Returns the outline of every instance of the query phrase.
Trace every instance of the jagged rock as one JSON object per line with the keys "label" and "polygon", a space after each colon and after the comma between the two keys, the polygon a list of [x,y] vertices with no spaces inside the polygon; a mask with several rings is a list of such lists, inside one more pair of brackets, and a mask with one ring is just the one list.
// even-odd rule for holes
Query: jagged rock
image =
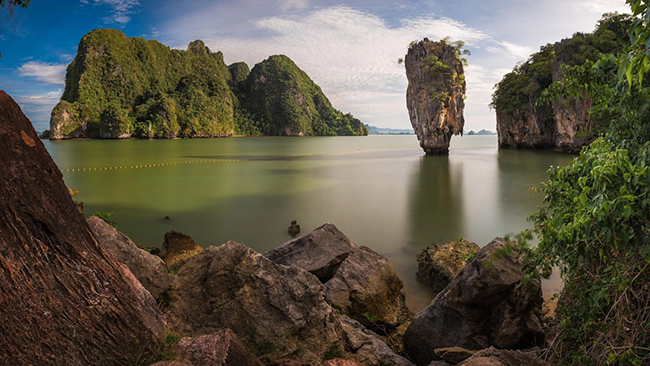
{"label": "jagged rock", "polygon": [[317,276],[322,283],[329,281],[334,275],[343,261],[347,258],[349,254],[358,249],[358,246],[343,234],[334,224],[327,223],[319,227],[309,234],[286,243],[264,254],[264,256],[279,264],[296,266],[304,269]]}
{"label": "jagged rock", "polygon": [[139,356],[153,356],[161,347],[165,333],[163,320],[154,300],[125,266],[119,264],[95,241],[83,217],[74,206],[60,172],[20,108],[4,91],[0,91],[0,172],[0,247],[0,363],[11,365],[106,365],[125,364]]}
{"label": "jagged rock", "polygon": [[182,233],[175,230],[171,230],[165,234],[164,241],[162,246],[161,255],[167,265],[172,272],[178,271],[189,259],[202,252],[203,248],[198,245],[190,236]]}
{"label": "jagged rock", "polygon": [[387,326],[391,329],[409,319],[409,311],[405,304],[402,290],[403,284],[386,258],[365,247],[359,247],[348,238],[333,224],[326,223],[309,234],[288,242],[264,255],[278,264],[295,266],[305,269],[318,277],[321,282],[325,284],[325,292],[327,301],[344,314],[348,315],[367,326]]}
{"label": "jagged rock", "polygon": [[119,262],[126,265],[140,282],[151,294],[156,299],[170,287],[173,277],[168,272],[167,267],[160,257],[151,254],[139,248],[124,234],[120,232],[100,218],[95,216],[90,216],[86,221],[96,240],[100,244]]}
{"label": "jagged rock", "polygon": [[520,366],[524,365],[529,366],[550,366],[550,364],[542,360],[533,352],[528,352],[509,350],[502,350],[491,347],[475,353],[472,357],[458,365],[467,366]]}
{"label": "jagged rock", "polygon": [[373,365],[377,365],[381,364],[399,366],[413,366],[413,363],[401,356],[395,354],[391,348],[383,342],[377,334],[367,329],[360,323],[349,317],[341,315],[341,323],[343,327],[344,338],[352,354],[357,361],[362,364]]}
{"label": "jagged rock", "polygon": [[194,366],[210,365],[211,366],[238,366],[242,365],[251,366],[262,366],[262,363],[244,347],[238,336],[231,329],[224,329],[209,335],[200,336],[195,338],[187,337],[180,339],[173,347],[174,352],[181,361]]}
{"label": "jagged rock", "polygon": [[477,244],[461,239],[442,243],[436,243],[428,246],[417,255],[418,269],[416,275],[418,280],[427,284],[432,287],[436,294],[445,288],[456,276],[467,262],[467,259],[476,253],[480,248]]}
{"label": "jagged rock", "polygon": [[510,349],[521,349],[543,344],[544,336],[540,319],[540,311],[543,300],[539,281],[535,279],[527,287],[522,284],[523,275],[520,257],[515,249],[509,256],[505,251],[498,256],[492,255],[508,245],[503,239],[497,238],[477,252],[476,256],[465,265],[458,275],[443,291],[439,293],[429,306],[415,316],[405,334],[404,339],[405,351],[420,365],[425,365],[436,358],[434,349],[457,346],[471,350],[475,350],[493,346]]}
{"label": "jagged rock", "polygon": [[449,363],[453,365],[459,364],[470,357],[477,352],[458,347],[448,347],[446,348],[441,348],[434,350],[435,355],[442,360]]}
{"label": "jagged rock", "polygon": [[409,319],[410,314],[405,302],[405,297],[402,291],[403,284],[386,258],[365,247],[361,247],[352,253],[342,262],[333,278],[325,284],[325,292],[327,301],[342,313],[351,317],[370,327],[384,327],[393,328]]}
{"label": "jagged rock", "polygon": [[408,82],[407,95],[407,105],[412,126],[424,151],[428,155],[447,155],[451,136],[462,134],[464,125],[464,97],[466,88],[462,63],[459,56],[460,49],[444,40],[434,42],[425,37],[423,41],[411,45],[405,58],[405,64]]}
{"label": "jagged rock", "polygon": [[240,336],[249,349],[269,360],[274,360],[288,357],[310,362],[321,360],[328,348],[340,338],[341,331],[338,315],[324,300],[323,287],[316,277],[301,268],[279,265],[241,244],[231,241],[218,247],[210,247],[187,262],[179,271],[173,283],[174,298],[166,316],[171,332],[189,335],[210,334],[219,329],[230,328]]}

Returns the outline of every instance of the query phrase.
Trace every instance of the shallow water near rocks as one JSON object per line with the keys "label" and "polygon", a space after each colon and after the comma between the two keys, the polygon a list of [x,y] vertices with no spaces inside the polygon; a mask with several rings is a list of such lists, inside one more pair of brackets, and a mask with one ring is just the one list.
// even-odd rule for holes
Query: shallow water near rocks
{"label": "shallow water near rocks", "polygon": [[[278,137],[177,140],[113,140],[43,141],[63,173],[67,185],[81,191],[74,199],[84,202],[86,216],[98,211],[111,212],[120,229],[141,246],[161,246],[165,232],[175,229],[190,235],[202,246],[218,245],[230,240],[236,240],[260,252],[265,252],[291,239],[286,230],[292,220],[297,220],[304,235],[325,222],[332,222],[357,244],[367,246],[389,258],[404,283],[409,307],[416,312],[427,305],[433,297],[432,292],[416,281],[416,254],[429,243],[463,238],[484,246],[495,237],[517,232],[530,226],[526,219],[542,201],[541,195],[528,190],[547,179],[546,171],[550,165],[567,165],[573,156],[546,151],[498,150],[496,136],[453,137],[449,156],[424,156],[415,136],[331,137],[284,138]],[[559,284],[557,280],[545,284],[547,293],[557,290]]]}

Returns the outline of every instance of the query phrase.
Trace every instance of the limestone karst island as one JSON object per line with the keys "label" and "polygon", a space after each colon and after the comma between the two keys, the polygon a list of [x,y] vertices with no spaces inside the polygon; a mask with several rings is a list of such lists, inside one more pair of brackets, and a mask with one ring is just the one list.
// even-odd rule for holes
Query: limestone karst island
{"label": "limestone karst island", "polygon": [[0,0],[0,305],[0,365],[154,366],[641,366],[650,365],[650,11],[645,1],[554,2],[331,1],[323,4],[307,0],[196,2],[121,0]]}

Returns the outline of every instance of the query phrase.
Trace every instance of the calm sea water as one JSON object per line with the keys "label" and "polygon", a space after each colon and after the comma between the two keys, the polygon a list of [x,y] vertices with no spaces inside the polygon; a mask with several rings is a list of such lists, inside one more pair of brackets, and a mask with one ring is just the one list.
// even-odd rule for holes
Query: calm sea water
{"label": "calm sea water", "polygon": [[545,179],[549,165],[566,165],[572,156],[551,152],[498,150],[496,136],[469,136],[452,138],[449,157],[425,157],[415,136],[370,136],[365,137],[243,138],[180,140],[70,141],[45,141],[45,145],[64,174],[66,184],[81,191],[75,199],[84,201],[86,216],[96,211],[112,212],[118,227],[142,246],[161,246],[165,232],[175,229],[190,235],[202,246],[218,245],[230,240],[239,241],[260,252],[265,252],[290,239],[286,228],[292,220],[298,220],[304,234],[326,222],[334,223],[357,244],[367,246],[389,258],[405,285],[408,306],[413,310],[419,310],[430,302],[433,294],[415,280],[417,253],[428,244],[462,237],[483,246],[495,237],[519,231],[529,226],[527,218],[541,202],[541,196],[528,191]]}

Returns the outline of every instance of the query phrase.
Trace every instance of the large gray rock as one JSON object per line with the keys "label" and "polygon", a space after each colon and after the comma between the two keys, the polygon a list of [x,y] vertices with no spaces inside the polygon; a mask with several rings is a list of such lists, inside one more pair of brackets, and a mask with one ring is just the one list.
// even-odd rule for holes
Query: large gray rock
{"label": "large gray rock", "polygon": [[452,135],[462,134],[464,123],[464,98],[466,89],[463,66],[459,56],[460,50],[453,45],[444,40],[434,42],[425,38],[421,41],[411,45],[405,58],[405,66],[408,82],[407,94],[406,98],[411,124],[423,150],[428,155],[448,154],[449,143]]}
{"label": "large gray rock", "polygon": [[325,284],[325,292],[328,302],[342,313],[350,316],[367,326],[376,327],[376,326],[393,328],[409,319],[409,311],[405,304],[405,297],[402,291],[403,284],[386,258],[365,247],[361,247],[352,253],[342,262],[333,278]]}
{"label": "large gray rock", "polygon": [[193,366],[201,366],[205,365],[216,366],[238,366],[242,365],[253,366],[263,366],[259,359],[249,352],[244,346],[237,335],[231,329],[224,329],[209,335],[200,336],[195,338],[187,337],[180,339],[173,348],[175,355],[182,361]]}
{"label": "large gray rock", "polygon": [[477,252],[480,248],[476,243],[465,241],[467,240],[457,240],[429,245],[417,255],[418,269],[416,275],[418,280],[429,285],[434,290],[436,294],[445,288],[456,276],[467,262],[467,260]]}
{"label": "large gray rock", "polygon": [[239,335],[250,350],[268,360],[291,358],[311,362],[320,361],[329,348],[340,339],[342,333],[338,315],[324,299],[323,287],[316,277],[301,268],[279,265],[241,244],[231,241],[218,247],[210,247],[187,262],[179,271],[173,283],[174,298],[166,316],[171,332],[188,335],[210,334],[220,329],[229,328]]}
{"label": "large gray rock", "polygon": [[378,365],[382,364],[397,366],[413,366],[414,364],[405,358],[394,353],[392,349],[382,341],[378,335],[367,329],[360,323],[349,317],[342,315],[341,319],[346,343],[355,359],[360,363],[366,365]]}
{"label": "large gray rock", "polygon": [[[521,349],[543,344],[544,336],[540,319],[540,311],[543,300],[539,280],[534,280],[527,287],[522,284],[523,275],[520,257],[515,249],[509,254],[505,251],[501,251],[507,244],[502,238],[496,238],[478,252],[445,289],[437,295],[430,305],[414,317],[404,336],[405,351],[420,365],[425,365],[436,358],[434,349],[456,346],[472,350],[482,349],[491,346],[508,349]],[[499,250],[500,255],[492,255]]]}
{"label": "large gray rock", "polygon": [[198,245],[190,236],[175,230],[171,230],[165,234],[161,252],[161,256],[171,271],[176,272],[190,259],[203,251],[203,248]]}
{"label": "large gray rock", "polygon": [[126,235],[120,232],[100,218],[95,216],[91,216],[86,221],[98,243],[104,247],[117,261],[127,266],[144,287],[156,299],[171,286],[173,278],[168,272],[168,268],[160,257],[152,255],[143,250],[138,248]]}
{"label": "large gray rock", "polygon": [[306,236],[290,241],[264,255],[278,264],[300,267],[316,275],[325,286],[326,299],[336,309],[369,327],[384,327],[393,328],[409,319],[409,311],[404,302],[403,284],[386,258],[365,247],[358,247],[333,224],[326,223]]}
{"label": "large gray rock", "polygon": [[528,352],[509,350],[502,350],[491,347],[476,353],[470,358],[459,364],[463,366],[523,366],[550,366],[550,364],[544,361],[537,356],[535,352]]}
{"label": "large gray rock", "polygon": [[334,224],[326,223],[313,231],[309,234],[288,242],[264,254],[264,256],[279,264],[297,266],[306,270],[317,276],[322,283],[329,281],[334,275],[340,265],[350,254],[358,249],[358,246],[342,233]]}

